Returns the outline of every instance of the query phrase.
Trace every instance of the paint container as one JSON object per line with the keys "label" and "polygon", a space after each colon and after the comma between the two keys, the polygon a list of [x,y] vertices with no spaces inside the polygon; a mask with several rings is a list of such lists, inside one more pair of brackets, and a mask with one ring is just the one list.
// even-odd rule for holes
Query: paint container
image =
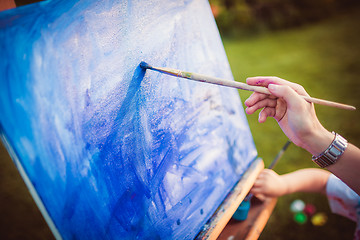
{"label": "paint container", "polygon": [[300,225],[302,225],[306,223],[307,221],[307,216],[302,212],[297,212],[294,216],[294,221]]}
{"label": "paint container", "polygon": [[311,219],[312,224],[315,226],[324,226],[326,223],[328,219],[327,215],[324,213],[316,213]]}
{"label": "paint container", "polygon": [[295,213],[300,212],[302,212],[303,211],[305,207],[305,203],[302,200],[298,199],[296,200],[295,200],[291,203],[290,208],[291,211]]}
{"label": "paint container", "polygon": [[309,217],[311,217],[316,213],[316,209],[314,205],[310,204],[306,204],[304,210],[303,208],[303,212]]}
{"label": "paint container", "polygon": [[241,221],[246,220],[250,207],[250,199],[248,200],[244,200],[240,205],[233,215],[233,218],[239,221]]}

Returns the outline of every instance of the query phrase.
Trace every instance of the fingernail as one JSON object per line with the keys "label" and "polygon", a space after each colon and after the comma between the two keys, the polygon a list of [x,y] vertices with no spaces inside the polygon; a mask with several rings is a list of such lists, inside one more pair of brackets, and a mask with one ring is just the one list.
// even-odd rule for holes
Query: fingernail
{"label": "fingernail", "polygon": [[275,84],[269,84],[268,87],[269,90],[272,91],[276,91],[278,86]]}

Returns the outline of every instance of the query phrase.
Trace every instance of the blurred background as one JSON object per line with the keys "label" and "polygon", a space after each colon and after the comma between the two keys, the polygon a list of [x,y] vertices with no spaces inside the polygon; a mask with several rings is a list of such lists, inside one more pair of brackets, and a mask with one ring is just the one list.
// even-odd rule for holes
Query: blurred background
{"label": "blurred background", "polygon": [[[360,1],[351,0],[210,0],[211,7],[216,20],[231,67],[234,78],[238,81],[245,81],[247,77],[256,76],[277,76],[303,85],[311,96],[346,103],[360,108],[360,35]],[[279,198],[275,209],[259,239],[352,239],[355,228],[355,223],[343,217],[331,213],[326,196],[319,194],[299,193]],[[288,141],[274,119],[268,119],[266,123],[259,124],[257,120],[258,114],[248,115],[249,123],[259,155],[264,159],[265,167],[269,165],[280,149]],[[337,132],[344,136],[355,145],[360,146],[360,112],[343,110],[316,105],[316,109],[319,119],[328,130]],[[302,168],[317,167],[311,160],[311,155],[292,143],[274,169],[277,173],[282,174]],[[305,223],[301,224],[294,221],[294,214],[290,210],[291,203],[297,198],[316,207],[316,213],[324,213],[327,217],[326,223],[322,226],[314,226],[309,217]],[[244,91],[239,91],[243,103],[252,93]]]}
{"label": "blurred background", "polygon": [[[242,81],[251,76],[276,76],[302,84],[311,96],[346,103],[360,108],[360,82],[357,78],[360,74],[360,4],[356,0],[210,0],[211,7],[221,34],[234,77],[238,81]],[[328,206],[327,198],[319,194],[298,193],[280,198],[273,213],[259,239],[282,239],[353,239],[355,223],[343,217],[331,213]],[[32,199],[15,166],[2,145],[0,145],[0,215],[0,239],[54,239]],[[287,140],[273,118],[262,124],[257,123],[257,115],[248,115],[249,124],[260,156],[267,167]],[[316,109],[319,119],[327,129],[336,131],[356,145],[360,147],[360,111],[348,111],[316,105]],[[292,144],[276,166],[275,171],[282,174],[302,168],[317,167],[311,161],[311,155]],[[328,219],[323,226],[314,226],[309,219],[302,224],[296,222],[290,208],[291,203],[298,198],[308,204],[314,205],[317,213],[324,213]],[[251,93],[240,91],[242,103]],[[15,1],[18,6],[36,1]]]}

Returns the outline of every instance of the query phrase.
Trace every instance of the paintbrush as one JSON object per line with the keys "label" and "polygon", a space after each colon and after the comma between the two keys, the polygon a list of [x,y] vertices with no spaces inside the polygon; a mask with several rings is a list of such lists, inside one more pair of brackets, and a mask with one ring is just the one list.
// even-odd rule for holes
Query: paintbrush
{"label": "paintbrush", "polygon": [[[140,63],[140,67],[144,69],[148,69],[153,70],[170,75],[187,79],[208,83],[224,86],[250,91],[271,95],[270,91],[266,87],[249,85],[245,83],[234,81],[219,78],[205,75],[196,73],[187,72],[175,69],[163,67],[154,67],[143,61]],[[357,110],[354,106],[349,105],[335,102],[301,95],[306,101],[317,104],[349,110]]]}

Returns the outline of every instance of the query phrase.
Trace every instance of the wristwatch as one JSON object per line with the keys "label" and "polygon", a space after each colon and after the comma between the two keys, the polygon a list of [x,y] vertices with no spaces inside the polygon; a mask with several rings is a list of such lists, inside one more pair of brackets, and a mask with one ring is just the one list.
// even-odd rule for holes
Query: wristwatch
{"label": "wristwatch", "polygon": [[313,161],[319,166],[322,168],[328,167],[329,165],[334,164],[337,160],[343,153],[347,147],[348,143],[347,140],[338,134],[334,132],[331,132],[335,135],[334,139],[328,148],[323,152],[317,156],[312,156],[312,161]]}

